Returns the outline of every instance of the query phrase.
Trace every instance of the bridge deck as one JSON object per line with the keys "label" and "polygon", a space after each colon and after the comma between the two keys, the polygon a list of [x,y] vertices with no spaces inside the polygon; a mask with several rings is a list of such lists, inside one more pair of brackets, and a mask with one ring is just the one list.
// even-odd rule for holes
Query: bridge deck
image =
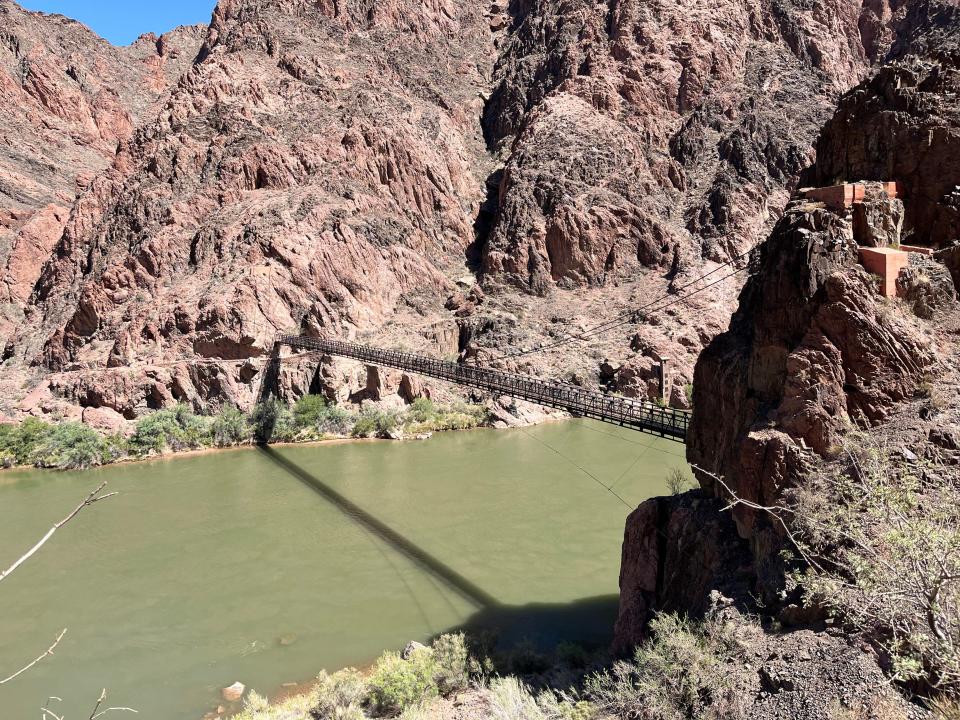
{"label": "bridge deck", "polygon": [[571,413],[685,442],[690,416],[688,412],[659,406],[651,403],[593,391],[568,383],[451,362],[406,352],[372,347],[350,342],[295,335],[282,335],[277,338],[277,344],[359,360],[368,364],[392,368],[526,400],[545,406],[566,410]]}

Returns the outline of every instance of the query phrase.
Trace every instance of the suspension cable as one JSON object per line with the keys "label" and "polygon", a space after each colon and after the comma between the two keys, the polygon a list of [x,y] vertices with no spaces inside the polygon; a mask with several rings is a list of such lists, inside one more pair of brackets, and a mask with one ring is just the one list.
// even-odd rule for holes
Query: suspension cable
{"label": "suspension cable", "polygon": [[[560,338],[553,342],[530,350],[520,351],[502,356],[498,359],[511,359],[547,351],[574,341],[587,339],[593,335],[602,334],[619,327],[634,323],[637,315],[646,311],[653,312],[664,309],[696,295],[749,268],[749,263],[745,266],[704,287],[700,288],[680,297],[676,297],[677,293],[699,283],[725,268],[733,266],[736,261],[750,254],[754,250],[750,249],[736,256],[712,270],[690,281],[676,289],[673,293],[667,293],[643,305],[575,335],[570,335]],[[652,306],[662,303],[666,300],[673,300],[662,307],[656,307],[651,310]]]}

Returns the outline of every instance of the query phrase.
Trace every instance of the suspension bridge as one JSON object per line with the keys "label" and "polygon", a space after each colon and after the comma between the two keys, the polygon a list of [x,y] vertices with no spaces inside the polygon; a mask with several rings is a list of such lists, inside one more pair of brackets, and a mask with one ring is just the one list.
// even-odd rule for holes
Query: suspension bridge
{"label": "suspension bridge", "polygon": [[568,411],[572,414],[626,427],[685,443],[690,417],[688,412],[633,399],[583,388],[574,384],[442,360],[408,352],[373,347],[346,341],[299,335],[282,334],[276,338],[276,347],[287,347],[357,360],[367,364],[390,368],[525,400],[544,406]]}
{"label": "suspension bridge", "polygon": [[[625,427],[685,443],[690,423],[690,412],[639,400],[588,389],[566,382],[551,380],[474,365],[446,361],[424,355],[375,347],[336,339],[282,333],[275,338],[275,357],[282,346],[357,360],[366,364],[386,367],[529,401],[543,406],[565,410],[575,415]],[[752,251],[747,251],[638,308],[620,314],[610,320],[578,333],[560,338],[546,345],[505,355],[502,359],[516,358],[557,349],[572,342],[585,340],[621,327],[637,323],[646,313],[662,310],[685,301],[749,269],[753,263],[736,264],[749,256]],[[707,283],[708,279],[726,269],[731,272]],[[261,390],[271,387],[273,379],[266,377]],[[275,374],[277,367],[275,363],[269,366]]]}

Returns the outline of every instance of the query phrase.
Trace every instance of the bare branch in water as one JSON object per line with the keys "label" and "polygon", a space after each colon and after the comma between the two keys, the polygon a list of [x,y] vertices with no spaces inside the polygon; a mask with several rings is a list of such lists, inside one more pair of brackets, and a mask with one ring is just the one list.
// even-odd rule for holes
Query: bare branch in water
{"label": "bare branch in water", "polygon": [[100,486],[87,496],[72,512],[59,522],[54,525],[32,548],[18,559],[6,570],[0,573],[0,581],[4,580],[14,571],[36,553],[54,534],[59,529],[74,518],[85,508],[95,503],[117,495],[116,492],[101,495],[103,488],[108,484],[105,480]]}
{"label": "bare branch in water", "polygon": [[14,679],[25,672],[30,669],[45,658],[53,654],[63,637],[67,633],[66,627],[59,635],[50,647],[41,655],[15,673],[4,679],[0,680],[0,686]]}

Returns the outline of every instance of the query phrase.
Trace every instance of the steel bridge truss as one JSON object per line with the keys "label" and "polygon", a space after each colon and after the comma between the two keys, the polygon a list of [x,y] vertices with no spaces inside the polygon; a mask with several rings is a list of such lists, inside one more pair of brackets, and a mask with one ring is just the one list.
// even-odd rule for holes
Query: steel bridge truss
{"label": "steel bridge truss", "polygon": [[685,442],[690,420],[690,412],[660,406],[652,403],[590,390],[568,383],[441,360],[408,352],[377,348],[351,342],[296,335],[279,335],[276,340],[277,345],[354,359],[370,365],[382,366],[525,400],[544,406],[565,410],[573,414],[657,435],[680,442]]}

